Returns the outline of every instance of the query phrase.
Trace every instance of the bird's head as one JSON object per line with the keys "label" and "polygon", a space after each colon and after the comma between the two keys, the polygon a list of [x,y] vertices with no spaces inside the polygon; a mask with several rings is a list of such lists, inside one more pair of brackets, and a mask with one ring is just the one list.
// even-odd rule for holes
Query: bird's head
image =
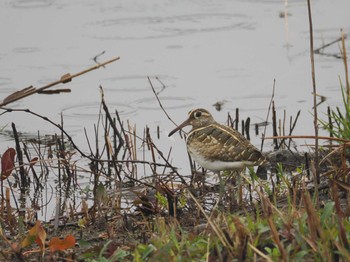
{"label": "bird's head", "polygon": [[200,108],[199,109],[195,109],[191,110],[188,114],[188,118],[181,124],[169,133],[169,137],[179,130],[186,126],[190,125],[194,128],[203,127],[201,126],[206,126],[215,122],[215,121],[212,116],[207,110]]}

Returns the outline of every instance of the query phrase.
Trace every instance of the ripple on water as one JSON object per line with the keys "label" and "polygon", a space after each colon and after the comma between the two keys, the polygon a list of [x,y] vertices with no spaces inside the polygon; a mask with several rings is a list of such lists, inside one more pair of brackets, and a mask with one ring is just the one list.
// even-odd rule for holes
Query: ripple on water
{"label": "ripple on water", "polygon": [[[88,119],[97,119],[97,118],[99,114],[100,103],[98,102],[89,102],[85,103],[82,103],[75,105],[70,106],[63,109],[62,110],[64,117],[76,117]],[[108,106],[110,113],[114,113],[115,110],[117,110],[120,116],[127,116],[132,115],[137,110],[130,105],[128,105],[121,103],[109,103]]]}
{"label": "ripple on water", "polygon": [[86,24],[85,26],[91,29],[89,37],[101,39],[109,39],[113,40],[118,39],[124,39],[128,40],[135,39],[149,39],[169,37],[206,32],[219,31],[235,29],[253,29],[256,27],[251,23],[246,21],[247,17],[243,15],[235,14],[209,13],[204,14],[194,14],[177,16],[161,17],[136,17],[113,19],[107,19]]}
{"label": "ripple on water", "polygon": [[[249,2],[264,3],[279,4],[281,4],[281,1],[279,0],[239,0],[242,2]],[[294,0],[293,3],[293,4],[298,3],[302,3],[306,4],[307,3],[303,0]]]}
{"label": "ripple on water", "polygon": [[32,53],[39,52],[40,50],[40,48],[34,47],[17,47],[19,48],[14,48],[13,51],[15,53],[24,53],[22,54]]}
{"label": "ripple on water", "polygon": [[12,1],[11,5],[15,8],[39,8],[51,6],[54,1],[55,0],[14,0],[16,1]]}
{"label": "ripple on water", "polygon": [[5,93],[12,92],[14,89],[9,86],[12,85],[12,79],[8,77],[0,77],[0,84],[1,90],[0,88],[0,93]]}
{"label": "ripple on water", "polygon": [[[144,75],[127,75],[123,76],[107,78],[106,81],[113,82],[113,86],[104,87],[105,90],[111,92],[129,92],[127,93],[147,92],[151,91],[151,86],[149,82],[148,77]],[[162,75],[155,77],[149,77],[156,92],[161,92],[165,88],[175,86],[172,84],[168,84],[176,78],[169,76]]]}
{"label": "ripple on water", "polygon": [[[193,107],[195,103],[195,99],[188,97],[183,97],[165,96],[161,96],[160,99],[165,110],[166,109],[176,109],[187,108],[191,108]],[[152,96],[154,97],[143,98],[135,101],[134,103],[134,107],[138,109],[147,110],[159,110],[160,108],[159,104],[157,101],[156,97]]]}

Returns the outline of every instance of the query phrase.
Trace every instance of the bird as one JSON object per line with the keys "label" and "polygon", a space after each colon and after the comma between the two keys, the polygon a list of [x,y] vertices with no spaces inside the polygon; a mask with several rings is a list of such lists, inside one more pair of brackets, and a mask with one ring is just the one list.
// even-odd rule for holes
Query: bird
{"label": "bird", "polygon": [[179,125],[168,134],[169,137],[184,127],[191,125],[193,129],[188,133],[187,140],[187,150],[193,160],[202,167],[215,172],[226,171],[238,171],[250,166],[258,166],[263,165],[268,161],[265,157],[252,143],[236,130],[228,126],[220,124],[216,122],[210,112],[202,108],[192,109],[188,114],[188,118],[183,123]]}

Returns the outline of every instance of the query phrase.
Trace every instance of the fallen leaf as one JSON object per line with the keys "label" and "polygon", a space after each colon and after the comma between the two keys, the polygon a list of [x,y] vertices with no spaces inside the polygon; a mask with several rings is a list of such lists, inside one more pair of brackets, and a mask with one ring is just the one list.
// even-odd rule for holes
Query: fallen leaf
{"label": "fallen leaf", "polygon": [[57,237],[54,237],[50,240],[49,245],[50,250],[52,253],[56,251],[61,251],[75,246],[76,240],[74,236],[70,235],[69,235],[65,237],[67,238],[61,239]]}
{"label": "fallen leaf", "polygon": [[14,148],[10,148],[6,150],[1,159],[1,180],[3,180],[10,176],[14,168],[14,160],[16,153],[15,149]]}
{"label": "fallen leaf", "polygon": [[37,233],[38,232],[36,240],[35,240],[36,242],[42,250],[45,248],[46,232],[43,227],[39,221],[37,221],[36,224],[38,224],[38,228],[37,231],[38,229]]}
{"label": "fallen leaf", "polygon": [[38,161],[38,157],[34,157],[30,162],[30,168],[34,166],[37,162]]}
{"label": "fallen leaf", "polygon": [[22,241],[21,245],[23,248],[28,246],[35,242],[38,244],[41,250],[44,250],[46,237],[46,233],[43,227],[39,221],[36,221],[36,224],[30,229],[26,238]]}

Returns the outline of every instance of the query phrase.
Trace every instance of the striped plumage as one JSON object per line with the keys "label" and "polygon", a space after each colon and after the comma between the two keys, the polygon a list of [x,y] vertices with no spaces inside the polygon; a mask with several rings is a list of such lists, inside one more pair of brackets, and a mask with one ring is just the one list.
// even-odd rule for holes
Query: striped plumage
{"label": "striped plumage", "polygon": [[254,146],[242,135],[237,131],[227,126],[217,123],[209,112],[204,109],[195,109],[191,111],[190,110],[188,119],[168,134],[170,136],[180,129],[188,125],[192,125],[192,129],[189,133],[187,139],[187,149],[192,158],[201,166],[212,171],[233,170],[241,169],[250,166],[263,165],[266,160],[259,150]]}

